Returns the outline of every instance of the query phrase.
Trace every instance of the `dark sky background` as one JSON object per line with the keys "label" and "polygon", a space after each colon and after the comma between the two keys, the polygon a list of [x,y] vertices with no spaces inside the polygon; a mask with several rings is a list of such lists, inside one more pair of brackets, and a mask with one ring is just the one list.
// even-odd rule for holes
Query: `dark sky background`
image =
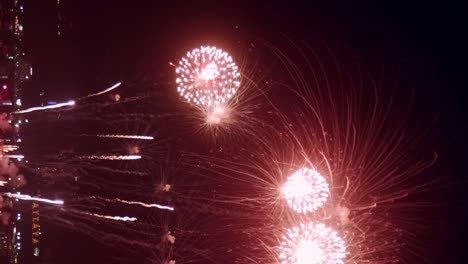
{"label": "dark sky background", "polygon": [[[94,1],[88,0],[62,1],[62,37],[56,37],[57,19],[56,1],[30,1],[25,7],[25,41],[34,69],[33,83],[25,92],[25,101],[30,104],[37,103],[39,90],[44,89],[47,97],[59,101],[78,97],[103,88],[117,81],[136,82],[144,78],[154,80],[167,79],[173,70],[167,63],[178,59],[185,51],[201,44],[220,44],[227,48],[236,46],[239,41],[248,43],[250,39],[263,39],[274,44],[285,35],[295,40],[310,42],[324,41],[333,49],[349,52],[354,54],[363,67],[370,70],[387,65],[393,70],[398,68],[405,77],[413,80],[416,93],[416,111],[423,118],[438,115],[438,120],[430,136],[437,151],[441,155],[437,171],[442,172],[451,179],[450,190],[443,190],[439,195],[444,196],[454,209],[466,203],[466,195],[461,183],[465,183],[463,166],[465,159],[467,125],[465,112],[467,81],[467,42],[465,38],[468,32],[467,6],[458,1],[412,1],[389,1],[384,5],[378,1],[350,1],[302,4],[287,2],[279,3],[272,1],[239,1],[223,4],[219,1]],[[111,263],[104,255],[111,253],[95,245],[90,239],[73,233],[74,241],[65,232],[51,234],[58,242],[51,254],[56,255],[56,263]],[[467,234],[462,224],[465,220],[453,211],[453,242],[440,249],[447,263],[461,263],[464,238]],[[69,258],[80,254],[83,259]]]}

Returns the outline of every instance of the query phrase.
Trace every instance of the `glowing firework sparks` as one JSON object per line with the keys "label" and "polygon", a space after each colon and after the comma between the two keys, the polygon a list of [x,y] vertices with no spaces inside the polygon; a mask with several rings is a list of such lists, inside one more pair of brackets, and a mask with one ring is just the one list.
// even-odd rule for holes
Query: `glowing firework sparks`
{"label": "glowing firework sparks", "polygon": [[134,204],[149,208],[154,207],[159,209],[163,209],[173,211],[174,209],[173,207],[156,204],[149,204],[141,202],[131,201],[127,201],[119,199],[116,199],[114,200],[122,203],[129,204],[133,205]]}
{"label": "glowing firework sparks", "polygon": [[111,220],[122,221],[137,221],[137,218],[135,217],[123,216],[115,216],[103,215],[95,213],[85,212],[81,211],[77,211],[81,214],[92,216],[99,218],[107,219]]}
{"label": "glowing firework sparks", "polygon": [[222,50],[211,46],[202,46],[201,48],[197,48],[187,53],[186,57],[183,57],[176,68],[176,72],[177,76],[176,80],[178,92],[189,102],[197,105],[208,106],[216,106],[224,103],[236,93],[240,85],[240,74],[237,66],[233,61],[231,56]]}
{"label": "glowing firework sparks", "polygon": [[34,107],[23,110],[17,111],[12,113],[19,114],[28,113],[36,111],[40,111],[45,110],[59,108],[66,106],[71,106],[75,105],[75,101],[72,100],[70,101],[53,105],[51,105],[40,107]]}
{"label": "glowing firework sparks", "polygon": [[307,224],[300,224],[300,226],[288,229],[287,233],[283,236],[283,240],[281,243],[279,256],[282,264],[343,264],[346,256],[346,248],[344,240],[338,236],[337,232],[328,227],[323,224],[311,222]]}
{"label": "glowing firework sparks", "polygon": [[111,134],[99,134],[97,135],[83,135],[86,136],[93,136],[101,138],[111,138],[126,139],[130,139],[147,140],[152,140],[155,138],[151,136],[132,135]]}
{"label": "glowing firework sparks", "polygon": [[0,146],[0,151],[4,152],[8,152],[17,150],[18,148],[18,146],[16,145],[2,145],[4,146]]}
{"label": "glowing firework sparks", "polygon": [[9,183],[5,181],[0,181],[0,186],[5,186],[5,184]]}
{"label": "glowing firework sparks", "polygon": [[64,202],[61,200],[52,200],[43,198],[33,197],[32,197],[28,195],[17,194],[9,193],[4,193],[3,195],[13,198],[19,199],[22,200],[27,200],[41,202],[52,204],[61,205],[63,205]]}
{"label": "glowing firework sparks", "polygon": [[20,154],[7,154],[9,155],[4,155],[5,157],[17,159],[19,160],[24,159],[24,155]]}
{"label": "glowing firework sparks", "polygon": [[87,159],[104,160],[137,160],[143,158],[139,155],[91,155],[89,156],[83,156],[79,158],[83,159]]}
{"label": "glowing firework sparks", "polygon": [[87,95],[85,98],[88,98],[101,95],[106,93],[112,90],[113,90],[121,85],[121,82],[119,82],[115,84],[109,88],[97,93]]}
{"label": "glowing firework sparks", "polygon": [[290,175],[282,190],[284,196],[289,206],[295,211],[302,213],[313,212],[322,206],[327,200],[329,191],[326,179],[322,176],[315,169],[303,168]]}
{"label": "glowing firework sparks", "polygon": [[127,204],[132,205],[138,205],[149,208],[155,208],[173,211],[174,209],[174,207],[167,206],[156,204],[149,204],[141,202],[133,201],[129,201],[116,198],[117,199],[108,199],[100,197],[92,197],[110,202],[118,202]]}

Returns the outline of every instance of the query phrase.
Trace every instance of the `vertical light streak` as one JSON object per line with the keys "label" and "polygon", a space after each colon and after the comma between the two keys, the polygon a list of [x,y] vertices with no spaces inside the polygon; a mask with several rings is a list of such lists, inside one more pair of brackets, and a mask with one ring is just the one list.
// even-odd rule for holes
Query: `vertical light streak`
{"label": "vertical light streak", "polygon": [[24,159],[24,155],[20,154],[8,154],[3,156],[5,156],[5,157],[17,159]]}
{"label": "vertical light streak", "polygon": [[113,216],[105,215],[94,213],[79,211],[75,211],[78,212],[80,214],[87,215],[99,218],[111,220],[120,221],[126,221],[124,222],[131,221],[129,222],[137,221],[137,219],[136,217],[122,216]]}
{"label": "vertical light streak", "polygon": [[98,134],[96,135],[82,135],[85,136],[94,136],[100,138],[111,138],[126,139],[130,139],[147,140],[154,140],[154,137],[150,136],[136,135],[132,135],[114,134]]}
{"label": "vertical light streak", "polygon": [[112,90],[113,90],[121,85],[121,82],[119,82],[110,87],[100,92],[87,95],[85,98],[88,98],[98,96],[106,93]]}
{"label": "vertical light streak", "polygon": [[32,107],[27,109],[14,112],[12,113],[15,114],[19,114],[28,113],[32,112],[59,108],[67,106],[71,106],[75,105],[75,101],[73,100],[67,102],[55,104],[56,105],[51,105],[39,107]]}
{"label": "vertical light streak", "polygon": [[63,200],[54,200],[43,198],[36,197],[32,197],[29,195],[18,194],[10,193],[3,193],[3,195],[4,195],[11,198],[15,198],[21,200],[27,200],[41,202],[51,204],[62,205],[64,204]]}
{"label": "vertical light streak", "polygon": [[161,205],[157,204],[151,204],[135,201],[130,201],[124,200],[117,198],[113,199],[109,199],[100,197],[96,197],[94,196],[91,198],[98,199],[99,199],[110,202],[118,202],[131,205],[138,205],[149,208],[156,208],[160,209],[173,211],[174,209],[174,207]]}
{"label": "vertical light streak", "polygon": [[87,156],[82,156],[79,158],[84,159],[103,160],[137,160],[143,158],[139,155],[91,155]]}

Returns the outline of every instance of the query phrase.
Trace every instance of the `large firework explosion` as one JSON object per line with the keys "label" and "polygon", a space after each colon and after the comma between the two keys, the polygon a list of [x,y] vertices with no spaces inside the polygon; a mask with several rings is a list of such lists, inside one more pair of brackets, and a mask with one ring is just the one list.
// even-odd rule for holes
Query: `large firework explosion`
{"label": "large firework explosion", "polygon": [[[417,208],[402,201],[413,193],[425,190],[426,181],[414,177],[423,169],[432,164],[434,157],[421,155],[416,146],[423,132],[406,129],[408,114],[400,111],[383,93],[384,89],[375,84],[373,79],[360,72],[356,76],[336,64],[326,65],[319,60],[313,61],[315,51],[298,50],[305,62],[293,63],[291,58],[275,48],[270,49],[289,72],[288,80],[274,80],[269,95],[251,81],[240,81],[241,72],[226,53],[213,47],[203,47],[188,53],[177,68],[178,90],[186,101],[196,106],[188,109],[203,117],[203,125],[217,125],[216,133],[229,134],[239,140],[213,144],[186,152],[184,147],[174,156],[175,162],[162,161],[168,147],[160,148],[159,141],[169,142],[168,138],[179,140],[185,134],[178,131],[169,137],[154,130],[164,129],[153,123],[177,119],[177,114],[146,115],[141,105],[145,97],[139,95],[95,102],[103,93],[99,92],[82,98],[73,105],[63,105],[64,109],[37,109],[16,114],[38,115],[39,111],[48,111],[40,122],[60,115],[60,122],[89,122],[100,129],[73,131],[70,135],[100,146],[99,153],[94,153],[78,144],[70,150],[62,150],[57,153],[42,156],[25,167],[42,164],[43,170],[36,172],[44,176],[62,171],[68,188],[80,194],[71,195],[63,193],[65,207],[47,207],[43,210],[58,224],[84,233],[109,246],[122,247],[135,246],[146,251],[149,263],[219,263],[229,259],[239,263],[274,263],[291,264],[314,263],[383,263],[406,262],[405,252],[415,251],[418,244],[411,235],[420,231],[415,225],[426,223],[411,215],[395,212],[394,208]],[[105,213],[109,211],[125,212],[128,207],[139,207],[134,215]],[[174,166],[185,173],[166,172]],[[264,99],[263,106],[248,104]],[[72,183],[79,177],[80,187]],[[248,90],[260,91],[261,96]],[[245,114],[256,110],[255,115]]]}
{"label": "large firework explosion", "polygon": [[[275,122],[245,145],[238,145],[236,150],[224,148],[205,158],[195,153],[193,160],[204,163],[203,167],[217,175],[211,179],[214,194],[208,199],[213,205],[231,207],[231,215],[238,215],[232,228],[244,227],[244,233],[251,239],[250,252],[242,250],[245,262],[260,263],[282,262],[295,263],[281,257],[286,245],[279,246],[286,230],[310,221],[331,228],[344,242],[339,254],[343,263],[390,263],[411,261],[420,244],[413,234],[421,234],[425,228],[429,228],[434,225],[424,217],[424,205],[411,201],[412,197],[428,190],[428,186],[438,179],[421,177],[420,172],[432,164],[437,156],[417,147],[426,131],[413,129],[407,124],[410,117],[407,110],[401,111],[401,104],[406,105],[405,109],[410,109],[412,97],[408,96],[408,102],[397,104],[394,98],[398,95],[405,98],[404,91],[393,87],[390,94],[385,94],[385,87],[379,87],[374,79],[363,73],[358,64],[356,73],[348,71],[337,63],[336,57],[329,66],[316,57],[316,50],[297,50],[305,61],[293,63],[290,57],[273,47],[272,50],[290,73],[291,80],[276,82],[281,91],[276,95],[282,100],[289,95],[288,104],[275,103],[275,94],[271,95],[274,111],[265,113],[266,120]],[[322,175],[316,181],[318,189],[310,188],[299,188],[302,193],[311,194],[318,192],[318,200],[307,198],[296,203],[292,200],[293,194],[283,191],[289,187],[288,177],[307,168],[314,168],[315,175]],[[263,244],[263,253],[254,245]],[[253,222],[262,222],[261,226],[252,225]],[[411,207],[419,213],[410,214]],[[312,263],[342,263],[317,261]],[[311,81],[304,76],[313,76]],[[303,183],[311,183],[310,178]],[[295,245],[293,240],[287,245]],[[289,250],[294,253],[298,248]],[[431,127],[427,123],[422,127]],[[298,210],[289,209],[289,205]],[[284,83],[292,84],[285,87]],[[297,232],[305,231],[299,228]]]}

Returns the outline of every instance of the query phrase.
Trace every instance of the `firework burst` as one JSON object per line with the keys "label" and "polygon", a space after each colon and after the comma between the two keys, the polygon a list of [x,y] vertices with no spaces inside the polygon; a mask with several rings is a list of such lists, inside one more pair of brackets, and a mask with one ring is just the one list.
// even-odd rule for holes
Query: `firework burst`
{"label": "firework burst", "polygon": [[234,95],[238,92],[241,82],[241,75],[238,67],[229,54],[222,50],[212,46],[203,46],[187,52],[186,56],[181,59],[175,69],[177,77],[176,78],[177,89],[180,95],[189,103],[197,108],[198,114],[202,120],[201,124],[210,130],[213,128],[225,127],[237,119],[236,114],[233,108]]}
{"label": "firework burst", "polygon": [[185,57],[180,60],[176,70],[177,77],[176,82],[178,86],[177,89],[181,96],[190,103],[216,109],[220,109],[237,91],[240,85],[240,74],[237,66],[230,55],[224,51],[215,47],[209,46],[203,46],[188,52]]}
{"label": "firework burst", "polygon": [[322,206],[326,201],[328,197],[328,185],[325,178],[318,173],[315,169],[303,168],[290,175],[282,190],[282,191],[290,207],[295,211],[300,213],[313,212]]}
{"label": "firework burst", "polygon": [[290,228],[284,236],[280,248],[281,253],[280,254],[281,264],[343,264],[346,256],[346,248],[344,240],[332,229],[320,223],[310,222],[306,224],[302,223],[297,227]]}
{"label": "firework burst", "polygon": [[[198,138],[208,139],[210,145],[233,140],[238,141],[242,137],[254,137],[258,130],[258,124],[265,124],[260,110],[265,108],[265,94],[270,84],[267,79],[264,67],[253,61],[251,56],[252,50],[244,50],[237,55],[239,64],[235,63],[230,55],[221,50],[211,46],[207,46],[191,50],[177,65],[170,63],[177,69],[175,78],[178,90],[184,102],[182,118],[177,118],[177,122],[191,125],[192,129],[189,134],[196,134]],[[187,101],[191,107],[186,107]]]}

